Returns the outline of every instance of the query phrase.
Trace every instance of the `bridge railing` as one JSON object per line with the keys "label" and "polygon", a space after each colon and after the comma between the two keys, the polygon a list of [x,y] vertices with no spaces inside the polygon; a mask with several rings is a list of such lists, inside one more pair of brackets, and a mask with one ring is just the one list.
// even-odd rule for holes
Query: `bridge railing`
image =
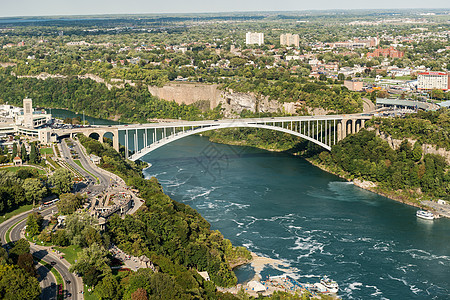
{"label": "bridge railing", "polygon": [[242,127],[270,129],[289,133],[309,140],[329,150],[335,144],[339,141],[340,137],[338,126],[342,118],[311,118],[310,119],[298,120],[237,120],[234,122],[222,122],[212,121],[209,123],[204,123],[192,125],[183,124],[178,126],[170,123],[158,126],[152,125],[147,128],[143,127],[135,128],[124,128],[118,129],[125,131],[125,151],[128,158],[135,160],[152,151],[168,143],[190,135],[216,129]]}

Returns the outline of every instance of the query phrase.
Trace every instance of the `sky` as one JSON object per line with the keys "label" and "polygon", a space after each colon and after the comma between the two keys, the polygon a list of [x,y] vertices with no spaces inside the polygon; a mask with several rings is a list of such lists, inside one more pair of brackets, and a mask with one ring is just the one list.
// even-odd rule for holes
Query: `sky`
{"label": "sky", "polygon": [[157,0],[38,0],[0,0],[0,17],[27,16],[79,15],[108,14],[141,14],[164,13],[194,13],[217,12],[254,11],[291,11],[314,10],[343,9],[383,9],[406,8],[450,8],[450,1],[446,0],[370,0],[317,0],[313,1],[299,0],[285,0],[280,2],[272,0],[173,0],[167,1]]}

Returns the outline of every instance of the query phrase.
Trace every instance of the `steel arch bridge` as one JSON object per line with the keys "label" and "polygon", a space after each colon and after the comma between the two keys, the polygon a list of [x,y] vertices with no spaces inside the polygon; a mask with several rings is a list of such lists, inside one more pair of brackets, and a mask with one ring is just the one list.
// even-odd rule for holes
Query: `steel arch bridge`
{"label": "steel arch bridge", "polygon": [[[328,150],[339,141],[346,137],[349,134],[358,132],[364,125],[365,120],[369,120],[372,116],[358,115],[328,115],[324,116],[283,117],[273,118],[243,119],[210,120],[206,121],[185,121],[166,123],[160,123],[138,124],[115,126],[107,130],[117,136],[117,141],[120,132],[124,137],[125,155],[127,159],[134,161],[140,159],[145,155],[165,145],[182,138],[207,131],[212,130],[230,128],[257,128],[273,130],[290,134],[297,136],[312,142]],[[118,151],[118,142],[113,145]],[[133,153],[130,156],[130,149]]]}

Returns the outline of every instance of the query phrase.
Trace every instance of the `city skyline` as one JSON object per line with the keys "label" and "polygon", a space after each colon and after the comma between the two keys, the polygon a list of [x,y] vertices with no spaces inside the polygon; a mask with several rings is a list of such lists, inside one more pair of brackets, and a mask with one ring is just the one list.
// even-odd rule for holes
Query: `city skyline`
{"label": "city skyline", "polygon": [[22,0],[18,2],[9,2],[3,3],[0,17],[39,16],[82,15],[115,14],[149,14],[172,13],[203,13],[277,11],[333,10],[368,9],[426,9],[449,8],[449,2],[442,0],[433,0],[426,3],[417,0],[409,1],[403,0],[394,2],[385,0],[375,2],[371,1],[359,1],[358,3],[348,0],[344,0],[337,2],[329,0],[324,0],[313,2],[300,2],[292,0],[285,1],[281,9],[278,3],[271,1],[264,1],[260,2],[231,0],[226,2],[220,1],[209,1],[206,5],[204,2],[196,0],[189,2],[177,0],[170,2],[158,2],[139,0],[131,0],[126,2],[115,0],[98,0],[94,1],[80,0],[76,2],[72,1],[43,0],[38,2],[29,0]]}

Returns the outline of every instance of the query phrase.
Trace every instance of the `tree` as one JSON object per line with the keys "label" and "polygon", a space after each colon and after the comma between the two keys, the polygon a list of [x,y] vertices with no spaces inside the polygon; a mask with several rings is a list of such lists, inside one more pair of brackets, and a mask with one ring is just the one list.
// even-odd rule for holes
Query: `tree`
{"label": "tree", "polygon": [[27,161],[28,159],[27,151],[26,150],[25,145],[26,144],[22,143],[21,148],[20,155],[21,153],[21,158],[23,162]]}
{"label": "tree", "polygon": [[71,243],[75,245],[79,245],[83,247],[87,246],[91,242],[97,241],[93,234],[86,229],[89,228],[97,228],[98,219],[92,216],[85,212],[81,213],[76,213],[67,216],[65,224],[67,236]]}
{"label": "tree", "polygon": [[120,295],[118,293],[118,283],[115,277],[110,274],[110,275],[105,276],[101,282],[95,287],[95,293],[99,299],[120,299]]}
{"label": "tree", "polygon": [[341,81],[345,80],[345,75],[343,73],[339,73],[337,79]]}
{"label": "tree", "polygon": [[36,271],[34,261],[32,254],[28,253],[24,253],[26,254],[19,255],[18,259],[17,266],[21,268],[25,271],[32,276],[36,276]]}
{"label": "tree", "polygon": [[12,158],[15,158],[17,155],[18,152],[17,145],[14,141],[12,149]]}
{"label": "tree", "polygon": [[379,92],[378,90],[377,97],[382,98],[388,98],[389,96],[388,92],[384,90],[380,90]]}
{"label": "tree", "polygon": [[146,290],[142,288],[138,288],[136,291],[131,294],[131,299],[134,300],[148,300],[147,292]]}
{"label": "tree", "polygon": [[41,291],[38,280],[34,277],[30,276],[27,272],[16,266],[8,265],[0,265],[0,299],[36,299],[40,295]]}
{"label": "tree", "polygon": [[10,263],[10,261],[8,253],[3,247],[0,247],[0,265],[2,265]]}
{"label": "tree", "polygon": [[438,99],[440,100],[445,98],[445,95],[443,91],[438,89],[433,89],[430,93],[430,97],[434,99]]}
{"label": "tree", "polygon": [[83,282],[88,286],[93,286],[97,285],[101,275],[101,272],[94,267],[92,266],[84,273],[83,278]]}
{"label": "tree", "polygon": [[73,186],[73,177],[72,173],[68,170],[64,168],[60,168],[55,171],[55,172],[49,179],[50,184],[54,186],[56,193],[60,194],[69,192],[72,190]]}
{"label": "tree", "polygon": [[27,225],[26,232],[32,237],[38,234],[39,234],[43,219],[41,215],[37,213],[33,213],[29,215],[27,219]]}
{"label": "tree", "polygon": [[412,159],[416,162],[418,162],[422,157],[422,147],[419,142],[416,142],[414,145],[412,152]]}
{"label": "tree", "polygon": [[37,151],[35,143],[32,143],[31,146],[29,158],[29,162],[35,164],[39,162],[38,158]]}
{"label": "tree", "polygon": [[11,259],[15,262],[17,262],[18,257],[21,255],[28,253],[30,253],[30,246],[28,241],[24,238],[23,238],[15,242],[15,243],[13,247],[10,251],[9,254]]}
{"label": "tree", "polygon": [[63,246],[69,246],[70,244],[66,233],[65,230],[58,230],[52,234],[51,239],[51,240],[54,245]]}
{"label": "tree", "polygon": [[[126,293],[124,296],[125,299],[131,292],[131,299],[135,299],[133,295],[138,290],[151,291],[150,280],[154,273],[151,269],[143,268],[141,268],[131,275],[129,279]],[[147,292],[145,295],[146,295],[147,298]]]}
{"label": "tree", "polygon": [[92,268],[98,271],[104,275],[108,274],[112,271],[108,265],[109,261],[107,257],[108,251],[102,246],[96,243],[94,243],[87,248],[85,248],[80,252],[78,252],[77,258],[77,262],[71,266],[70,271],[79,273],[83,276]]}
{"label": "tree", "polygon": [[28,178],[24,180],[23,186],[25,193],[25,195],[28,201],[33,203],[34,207],[35,203],[41,201],[43,197],[46,193],[47,189],[39,178]]}
{"label": "tree", "polygon": [[74,213],[77,209],[81,207],[83,202],[83,197],[78,193],[75,195],[70,193],[60,194],[60,200],[57,204],[58,210],[61,213],[65,215]]}

